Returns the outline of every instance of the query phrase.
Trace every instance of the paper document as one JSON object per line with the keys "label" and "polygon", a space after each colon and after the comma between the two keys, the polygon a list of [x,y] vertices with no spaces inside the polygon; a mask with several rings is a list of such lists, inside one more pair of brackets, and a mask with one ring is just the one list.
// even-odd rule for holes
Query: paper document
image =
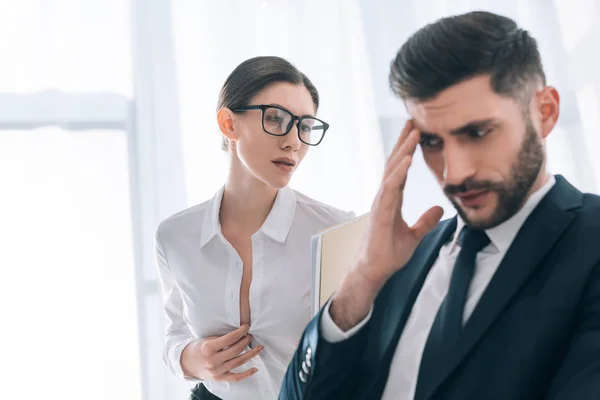
{"label": "paper document", "polygon": [[341,282],[343,277],[357,257],[359,248],[368,224],[368,213],[341,224],[331,227],[313,236],[311,244],[311,310],[313,317],[337,289]]}

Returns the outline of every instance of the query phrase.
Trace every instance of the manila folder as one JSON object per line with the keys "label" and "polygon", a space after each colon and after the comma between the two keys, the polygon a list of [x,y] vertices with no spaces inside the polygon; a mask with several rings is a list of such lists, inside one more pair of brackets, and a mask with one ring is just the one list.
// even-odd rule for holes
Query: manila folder
{"label": "manila folder", "polygon": [[368,213],[343,223],[333,226],[319,233],[312,236],[311,247],[311,310],[313,317],[323,307],[330,297],[337,289],[346,273],[357,257],[359,248],[368,223]]}

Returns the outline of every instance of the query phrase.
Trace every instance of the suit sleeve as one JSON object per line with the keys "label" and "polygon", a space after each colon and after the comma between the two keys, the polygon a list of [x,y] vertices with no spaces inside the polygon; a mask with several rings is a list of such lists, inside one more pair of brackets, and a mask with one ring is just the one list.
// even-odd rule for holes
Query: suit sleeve
{"label": "suit sleeve", "polygon": [[548,400],[577,400],[600,399],[600,262],[595,268],[589,279],[581,300],[579,313],[576,317],[576,327],[568,351],[558,372],[551,384],[547,397]]}
{"label": "suit sleeve", "polygon": [[347,339],[333,343],[327,341],[323,336],[321,320],[326,312],[325,306],[309,324],[303,334],[300,344],[289,365],[280,390],[279,400],[340,399],[352,399],[361,374],[361,362],[368,338],[369,321],[366,317],[362,327]]}

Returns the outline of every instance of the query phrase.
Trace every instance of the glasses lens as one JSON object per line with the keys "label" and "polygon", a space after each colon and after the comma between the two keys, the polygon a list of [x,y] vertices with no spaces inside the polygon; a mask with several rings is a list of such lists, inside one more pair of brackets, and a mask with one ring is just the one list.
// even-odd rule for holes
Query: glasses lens
{"label": "glasses lens", "polygon": [[325,132],[325,128],[324,123],[316,119],[310,118],[303,118],[300,123],[299,130],[300,137],[302,141],[308,144],[315,145],[319,143],[322,139]]}
{"label": "glasses lens", "polygon": [[284,135],[288,131],[290,126],[292,122],[292,115],[286,111],[277,108],[272,107],[264,109],[263,123],[264,129],[269,133],[273,135]]}

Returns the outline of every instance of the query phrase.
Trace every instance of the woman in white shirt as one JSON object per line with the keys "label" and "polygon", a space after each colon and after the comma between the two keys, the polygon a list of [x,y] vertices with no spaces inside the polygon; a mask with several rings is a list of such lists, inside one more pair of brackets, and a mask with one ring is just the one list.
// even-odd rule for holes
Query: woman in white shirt
{"label": "woman in white shirt", "polygon": [[200,382],[193,391],[191,399],[260,400],[277,398],[282,380],[299,338],[310,319],[310,237],[322,229],[349,220],[352,214],[318,202],[289,188],[288,183],[310,147],[320,144],[329,125],[315,116],[319,103],[319,94],[309,79],[286,60],[276,57],[256,57],[243,62],[228,77],[220,93],[217,119],[223,138],[223,148],[231,155],[228,180],[211,200],[174,215],[161,223],[156,234],[157,260],[168,324],[163,357],[166,364],[176,376]]}

